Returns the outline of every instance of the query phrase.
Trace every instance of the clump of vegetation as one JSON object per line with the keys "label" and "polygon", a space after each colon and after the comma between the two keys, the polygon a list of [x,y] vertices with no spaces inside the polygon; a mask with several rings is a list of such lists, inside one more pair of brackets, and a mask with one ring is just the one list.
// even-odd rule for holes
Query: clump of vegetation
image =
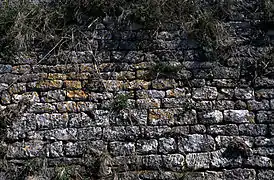
{"label": "clump of vegetation", "polygon": [[153,0],[139,0],[135,1],[125,0],[94,0],[90,1],[86,0],[68,0],[54,1],[50,3],[41,3],[35,4],[27,0],[20,0],[18,1],[5,1],[0,8],[0,42],[1,56],[5,58],[10,58],[16,51],[38,51],[47,52],[51,50],[56,53],[60,50],[86,50],[90,47],[84,31],[90,28],[95,20],[106,16],[114,16],[120,21],[125,21],[132,20],[144,25],[147,28],[165,28],[166,23],[176,24],[182,27],[186,25],[189,34],[201,43],[203,47],[208,46],[212,49],[218,47],[224,34],[224,28],[219,21],[217,17],[226,18],[229,12],[228,7],[222,2],[207,4],[201,1]]}
{"label": "clump of vegetation", "polygon": [[177,75],[179,71],[180,71],[182,67],[178,65],[174,64],[170,64],[169,62],[158,62],[153,66],[151,67],[150,71],[150,75],[153,77],[168,77]]}
{"label": "clump of vegetation", "polygon": [[122,110],[127,108],[129,104],[128,103],[128,96],[123,94],[118,94],[120,95],[117,95],[114,99],[112,103],[112,110],[115,110],[113,111],[118,112]]}

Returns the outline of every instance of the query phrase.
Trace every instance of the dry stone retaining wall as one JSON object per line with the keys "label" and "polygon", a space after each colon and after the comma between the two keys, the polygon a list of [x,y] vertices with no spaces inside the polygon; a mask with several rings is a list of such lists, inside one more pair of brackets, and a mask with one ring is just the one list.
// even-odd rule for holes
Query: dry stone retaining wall
{"label": "dry stone retaining wall", "polygon": [[[5,137],[2,143],[2,149],[6,149],[5,157],[2,161],[0,177],[10,179],[16,173],[21,177],[38,177],[46,179],[54,178],[59,172],[58,167],[68,173],[70,178],[83,177],[87,174],[88,179],[141,179],[230,180],[269,180],[273,178],[274,132],[274,77],[270,74],[251,79],[252,72],[247,65],[269,49],[250,45],[240,45],[228,62],[204,61],[199,55],[196,43],[187,39],[183,31],[172,27],[157,33],[131,26],[128,30],[112,33],[113,24],[106,20],[97,24],[94,32],[90,33],[91,45],[94,51],[84,52],[64,52],[58,56],[52,56],[45,61],[39,62],[41,56],[20,56],[8,65],[4,60],[0,66],[1,109],[9,108],[25,98],[30,101],[29,107],[11,122],[5,129]],[[158,61],[165,62],[170,66],[181,67],[179,71],[170,73],[155,72],[153,68]],[[245,33],[245,23],[231,22],[230,26],[236,31]],[[6,173],[5,168],[14,169]],[[23,173],[27,168],[28,174]],[[7,88],[13,82],[11,88]]]}

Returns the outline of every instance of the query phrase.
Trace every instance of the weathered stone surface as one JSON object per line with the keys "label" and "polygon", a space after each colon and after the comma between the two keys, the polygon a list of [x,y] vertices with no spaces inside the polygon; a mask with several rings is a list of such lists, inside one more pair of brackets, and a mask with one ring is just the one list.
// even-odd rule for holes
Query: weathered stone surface
{"label": "weathered stone surface", "polygon": [[160,108],[160,100],[158,99],[146,98],[148,99],[138,99],[137,102],[137,107],[140,109],[147,109]]}
{"label": "weathered stone surface", "polygon": [[194,88],[192,93],[193,93],[192,95],[193,99],[200,100],[212,100],[216,99],[218,95],[217,88],[215,87],[205,87],[201,88]]}
{"label": "weathered stone surface", "polygon": [[235,88],[235,97],[238,99],[245,100],[254,99],[254,90],[250,88],[246,89],[239,88]]}
{"label": "weathered stone surface", "polygon": [[175,110],[171,111],[172,110],[160,109],[150,109],[149,112],[149,124],[152,125],[170,125],[174,123],[175,118],[176,114],[175,116]]}
{"label": "weathered stone surface", "polygon": [[239,125],[239,129],[240,135],[244,135],[257,136],[262,136],[267,134],[267,125],[261,124],[241,124],[243,125]]}
{"label": "weathered stone surface", "polygon": [[52,80],[66,80],[67,79],[67,75],[66,74],[58,73],[49,73],[47,77],[47,79]]}
{"label": "weathered stone surface", "polygon": [[238,124],[239,123],[249,123],[254,121],[254,117],[255,118],[253,113],[247,110],[225,110],[224,113],[224,121]]}
{"label": "weathered stone surface", "polygon": [[67,91],[67,96],[69,100],[86,100],[88,98],[88,94],[87,94],[82,90],[74,90],[72,91]]}
{"label": "weathered stone surface", "polygon": [[159,141],[159,152],[162,153],[166,154],[175,152],[177,148],[177,143],[176,143],[174,138],[160,138]]}
{"label": "weathered stone surface", "polygon": [[162,104],[164,108],[183,108],[188,109],[192,107],[194,103],[193,100],[184,98],[165,98],[162,100]]}
{"label": "weathered stone surface", "polygon": [[163,162],[163,167],[166,169],[173,171],[181,171],[184,167],[184,161],[185,159],[183,155],[179,154],[170,154],[168,155],[164,155],[162,156]]}
{"label": "weathered stone surface", "polygon": [[251,100],[247,101],[247,109],[250,110],[254,111],[255,109],[255,111],[262,110],[268,110],[270,108],[269,101],[267,100],[258,101],[254,100]]}
{"label": "weathered stone surface", "polygon": [[176,89],[167,90],[166,93],[167,97],[170,98],[178,98],[187,97],[191,97],[191,94],[189,89],[187,88],[174,88]]}
{"label": "weathered stone surface", "polygon": [[177,86],[177,84],[174,79],[160,79],[152,81],[152,88],[162,90],[174,88],[178,87]]}
{"label": "weathered stone surface", "polygon": [[135,144],[130,142],[129,143],[119,142],[111,142],[110,145],[110,153],[116,156],[125,156],[132,155],[136,152],[135,148]]}
{"label": "weathered stone surface", "polygon": [[61,80],[44,80],[46,81],[41,81],[29,83],[27,84],[28,88],[40,90],[44,91],[49,90],[60,89],[62,87],[63,83]]}
{"label": "weathered stone surface", "polygon": [[178,148],[180,152],[184,153],[189,152],[200,152],[211,151],[215,149],[215,144],[214,140],[211,136],[207,135],[204,135],[194,134],[192,135],[188,135],[185,137],[179,138],[178,144]]}
{"label": "weathered stone surface", "polygon": [[66,95],[66,91],[64,90],[52,90],[54,91],[41,92],[41,102],[58,102],[65,101]]}
{"label": "weathered stone surface", "polygon": [[8,73],[12,72],[12,68],[14,68],[10,65],[8,65],[0,64],[0,74]]}
{"label": "weathered stone surface", "polygon": [[202,134],[206,133],[206,127],[203,125],[192,125],[194,126],[190,126],[190,133],[193,134]]}
{"label": "weathered stone surface", "polygon": [[34,104],[30,107],[29,111],[35,113],[42,113],[51,112],[55,112],[56,110],[56,109],[55,105],[54,105],[47,103],[36,103]]}
{"label": "weathered stone surface", "polygon": [[274,89],[262,89],[255,91],[255,94],[256,98],[261,99],[269,99],[274,98]]}
{"label": "weathered stone surface", "polygon": [[243,169],[237,168],[239,169],[228,170],[224,170],[224,178],[228,180],[244,180],[242,179],[251,180],[255,180],[256,178],[256,173],[254,169]]}
{"label": "weathered stone surface", "polygon": [[225,150],[224,148],[219,150],[218,150],[211,153],[211,157],[212,157],[210,164],[211,164],[211,167],[216,168],[233,168],[241,166],[243,159],[240,154],[236,154],[238,153],[234,151],[236,150],[231,150],[227,148]]}
{"label": "weathered stone surface", "polygon": [[218,93],[218,97],[216,98],[220,99],[224,99],[222,100],[227,99],[232,99],[234,96],[234,89],[220,89],[220,91]]}
{"label": "weathered stone surface", "polygon": [[186,155],[186,161],[187,167],[194,170],[201,169],[208,169],[210,166],[211,157],[210,153],[193,153]]}
{"label": "weathered stone surface", "polygon": [[70,101],[62,101],[64,102],[60,102],[56,103],[56,107],[59,112],[77,112],[77,106],[76,102]]}
{"label": "weathered stone surface", "polygon": [[258,175],[258,179],[263,180],[268,180],[272,179],[274,175],[274,171],[272,170],[263,170],[259,171]]}
{"label": "weathered stone surface", "polygon": [[138,126],[129,126],[125,127],[121,126],[115,126],[111,127],[107,127],[103,129],[103,139],[106,140],[115,141],[132,140],[130,141],[135,140],[140,136],[140,130]]}
{"label": "weathered stone surface", "polygon": [[160,99],[165,97],[165,91],[153,90],[138,90],[137,93],[137,98],[160,98]]}
{"label": "weathered stone surface", "polygon": [[66,89],[73,89],[71,90],[76,89],[81,89],[82,88],[81,81],[72,81],[66,80],[68,81],[64,81],[64,85]]}
{"label": "weathered stone surface", "polygon": [[158,147],[158,141],[153,139],[149,140],[138,140],[136,145],[136,149],[137,153],[142,154],[148,154],[157,153]]}
{"label": "weathered stone surface", "polygon": [[195,110],[190,110],[186,111],[182,110],[179,109],[176,113],[175,116],[176,116],[175,120],[175,124],[178,125],[196,124],[197,122],[197,114]]}
{"label": "weathered stone surface", "polygon": [[222,122],[223,120],[223,113],[221,111],[215,110],[216,111],[202,112],[198,113],[198,117],[199,123],[206,124],[217,124]]}
{"label": "weathered stone surface", "polygon": [[239,134],[238,127],[237,125],[233,124],[229,124],[225,125],[210,125],[207,130],[208,134],[213,135],[237,135]]}
{"label": "weathered stone surface", "polygon": [[258,168],[256,167],[262,168],[262,167],[266,168],[270,168],[274,165],[272,165],[272,161],[271,159],[267,157],[254,155],[255,156],[249,157],[248,158],[248,159],[244,161],[244,165],[246,165],[250,167],[253,167]]}

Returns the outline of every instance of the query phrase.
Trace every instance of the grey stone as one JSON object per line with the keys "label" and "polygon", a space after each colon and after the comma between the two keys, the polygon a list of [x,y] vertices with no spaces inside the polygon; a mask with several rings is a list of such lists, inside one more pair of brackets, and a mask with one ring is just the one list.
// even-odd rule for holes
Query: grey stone
{"label": "grey stone", "polygon": [[62,90],[52,90],[54,91],[41,92],[41,102],[56,102],[65,101],[66,95],[66,91]]}
{"label": "grey stone", "polygon": [[254,111],[255,109],[255,111],[262,110],[268,110],[270,108],[269,101],[267,100],[258,101],[254,100],[251,100],[247,101],[247,106],[248,110]]}
{"label": "grey stone", "polygon": [[63,152],[63,143],[62,141],[58,141],[53,143],[52,143],[48,145],[47,146],[46,152],[47,156],[47,157],[52,158],[60,157],[64,155]]}
{"label": "grey stone", "polygon": [[240,155],[236,154],[233,153],[236,153],[228,150],[229,149],[222,148],[222,149],[212,152],[211,153],[212,160],[211,161],[211,167],[214,168],[233,168],[241,166],[243,159]]}
{"label": "grey stone", "polygon": [[156,108],[160,108],[160,100],[158,99],[152,99],[146,98],[148,99],[138,99],[137,102],[137,107],[140,109],[149,109]]}
{"label": "grey stone", "polygon": [[214,79],[212,80],[207,82],[207,85],[211,86],[222,87],[226,87],[230,88],[235,87],[236,83],[237,82],[233,79]]}
{"label": "grey stone", "polygon": [[247,100],[254,99],[255,95],[254,97],[254,90],[250,88],[245,89],[239,88],[235,88],[235,97],[238,99],[243,100]]}
{"label": "grey stone", "polygon": [[165,98],[163,99],[162,100],[162,106],[165,108],[183,108],[192,107],[194,103],[191,99],[181,98]]}
{"label": "grey stone", "polygon": [[36,103],[34,104],[30,107],[29,112],[36,113],[49,113],[56,112],[56,108],[53,104],[45,103]]}
{"label": "grey stone", "polygon": [[271,136],[274,136],[274,124],[269,124],[269,132]]}
{"label": "grey stone", "polygon": [[90,127],[88,128],[82,128],[78,129],[77,136],[78,140],[98,140],[102,138],[102,128],[100,127]]}
{"label": "grey stone", "polygon": [[218,95],[217,88],[215,87],[203,87],[201,88],[193,88],[192,97],[197,100],[212,100],[216,99]]}
{"label": "grey stone", "polygon": [[261,99],[273,99],[274,97],[274,89],[260,89],[256,91],[255,92],[256,98]]}
{"label": "grey stone", "polygon": [[[141,132],[143,137],[146,138],[158,138],[168,136],[166,135],[170,134],[171,130],[172,130],[171,127],[167,126],[143,126],[145,127],[141,127]],[[189,131],[188,128],[185,128],[183,131],[181,128],[180,132],[184,134],[188,134]]]}
{"label": "grey stone", "polygon": [[202,112],[198,113],[198,117],[199,123],[206,124],[217,124],[222,122],[223,120],[223,113],[221,111],[215,110],[214,111],[204,112]]}
{"label": "grey stone", "polygon": [[137,153],[142,154],[146,154],[157,153],[158,147],[158,141],[153,139],[149,140],[138,140],[136,145],[136,149]]}
{"label": "grey stone", "polygon": [[158,142],[160,143],[158,143],[159,145],[159,152],[165,154],[172,153],[176,151],[177,144],[174,138],[160,138]]}
{"label": "grey stone", "polygon": [[110,152],[110,153],[116,156],[128,156],[132,155],[136,152],[135,148],[135,144],[131,142],[126,143],[124,142],[112,142],[109,144]]}
{"label": "grey stone", "polygon": [[204,172],[186,172],[184,176],[184,180],[204,180],[205,176]]}
{"label": "grey stone", "polygon": [[58,140],[62,141],[77,140],[77,129],[71,128],[67,128],[63,129],[56,129],[47,131],[46,135],[45,133],[45,138],[49,140]]}
{"label": "grey stone", "polygon": [[242,179],[249,180],[255,180],[256,178],[256,173],[254,169],[243,169],[237,168],[239,169],[228,170],[224,170],[224,176],[226,180],[244,180]]}
{"label": "grey stone", "polygon": [[185,159],[183,155],[179,154],[170,154],[168,155],[164,155],[162,156],[163,160],[163,164],[164,168],[172,171],[181,171],[184,167],[184,161]]}
{"label": "grey stone", "polygon": [[181,125],[196,124],[197,122],[197,117],[196,112],[193,108],[192,110],[184,111],[177,111],[179,112],[175,114],[179,117],[175,119],[175,125]]}
{"label": "grey stone", "polygon": [[163,166],[163,160],[161,155],[144,155],[146,156],[141,156],[141,166],[146,168],[148,169],[152,169],[157,170],[161,167]]}
{"label": "grey stone", "polygon": [[274,110],[274,100],[273,98],[270,102],[271,109]]}
{"label": "grey stone", "polygon": [[243,125],[239,125],[239,131],[240,135],[255,136],[263,136],[267,134],[267,125],[261,124],[241,124]]}
{"label": "grey stone", "polygon": [[245,146],[249,147],[253,147],[254,143],[254,137],[246,136],[217,136],[215,139],[216,143],[218,148],[226,148],[230,146],[231,142],[240,142]]}
{"label": "grey stone", "polygon": [[210,125],[207,130],[207,133],[211,135],[231,135],[231,136],[235,135],[239,135],[239,133],[238,126],[234,124],[229,124],[225,125]]}
{"label": "grey stone", "polygon": [[206,133],[206,127],[203,125],[192,125],[194,126],[190,126],[190,133],[193,134],[202,134]]}
{"label": "grey stone", "polygon": [[211,157],[210,153],[190,153],[192,154],[187,154],[186,157],[186,161],[187,167],[194,170],[203,169],[208,169],[210,166]]}
{"label": "grey stone", "polygon": [[217,99],[227,100],[231,100],[234,96],[234,89],[220,89],[220,92],[219,90]]}
{"label": "grey stone", "polygon": [[164,98],[165,96],[165,91],[153,90],[138,90],[137,93],[137,98]]}
{"label": "grey stone", "polygon": [[211,151],[215,149],[215,144],[214,140],[211,136],[207,135],[194,134],[192,135],[188,135],[179,139],[178,143],[178,147],[179,151],[184,153],[187,152],[200,152]]}
{"label": "grey stone", "polygon": [[254,115],[253,113],[248,111],[249,110],[225,110],[224,113],[224,121],[234,123],[251,123],[249,122],[254,121]]}
{"label": "grey stone", "polygon": [[237,100],[235,103],[235,109],[242,110],[247,109],[247,106],[246,102],[241,100]]}
{"label": "grey stone", "polygon": [[274,165],[272,165],[272,160],[270,158],[262,156],[255,155],[251,157],[248,157],[248,159],[244,161],[244,165],[251,167],[260,168],[264,167],[265,168],[270,168]]}
{"label": "grey stone", "polygon": [[125,127],[121,126],[114,126],[112,127],[105,127],[103,130],[103,139],[106,140],[110,140],[114,141],[116,140],[120,141],[129,140],[136,140],[140,135],[140,130],[138,126],[129,126]]}
{"label": "grey stone", "polygon": [[221,111],[230,109],[234,109],[235,107],[235,102],[230,100],[219,100],[217,101],[216,101],[215,105],[215,109],[217,109]]}
{"label": "grey stone", "polygon": [[110,123],[113,125],[147,125],[148,115],[148,114],[147,110],[143,109],[129,109],[125,110],[121,110],[118,114],[113,117],[110,117]]}
{"label": "grey stone", "polygon": [[214,101],[197,101],[195,105],[196,109],[196,110],[203,111],[209,111],[215,109],[216,105],[216,102]]}
{"label": "grey stone", "polygon": [[273,179],[274,173],[274,171],[272,170],[260,170],[258,174],[259,175],[257,175],[259,180],[269,180]]}
{"label": "grey stone", "polygon": [[12,67],[13,66],[9,65],[0,64],[0,74],[9,73],[12,71]]}
{"label": "grey stone", "polygon": [[255,81],[255,87],[259,87],[268,88],[274,87],[274,79],[264,78],[256,78]]}
{"label": "grey stone", "polygon": [[223,180],[224,179],[224,175],[223,172],[208,171],[206,171],[205,174],[205,180]]}

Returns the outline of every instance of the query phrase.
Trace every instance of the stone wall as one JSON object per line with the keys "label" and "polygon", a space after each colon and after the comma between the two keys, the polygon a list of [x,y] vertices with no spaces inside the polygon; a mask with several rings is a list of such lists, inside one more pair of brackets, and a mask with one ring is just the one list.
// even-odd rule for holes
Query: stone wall
{"label": "stone wall", "polygon": [[[274,86],[273,67],[265,66],[268,70],[266,74],[256,75],[256,69],[249,68],[259,59],[268,52],[269,48],[242,43],[249,37],[251,25],[247,22],[232,21],[227,23],[238,38],[234,53],[224,62],[203,60],[197,50],[198,44],[186,38],[185,32],[173,26],[159,31],[143,29],[134,24],[121,31],[112,31],[116,28],[110,19],[106,18],[97,23],[94,30],[89,33],[91,51],[67,52],[41,60],[43,56],[21,55],[8,65],[3,59],[0,68],[1,109],[9,114],[19,111],[17,115],[12,116],[13,120],[1,128],[2,136],[1,153],[4,157],[0,162],[0,179],[40,178],[49,179],[60,178],[85,179],[140,179],[231,180],[270,180],[273,176],[274,138]],[[156,71],[156,66],[180,67],[176,72],[173,67],[168,72]],[[18,106],[22,99],[28,103]]]}

